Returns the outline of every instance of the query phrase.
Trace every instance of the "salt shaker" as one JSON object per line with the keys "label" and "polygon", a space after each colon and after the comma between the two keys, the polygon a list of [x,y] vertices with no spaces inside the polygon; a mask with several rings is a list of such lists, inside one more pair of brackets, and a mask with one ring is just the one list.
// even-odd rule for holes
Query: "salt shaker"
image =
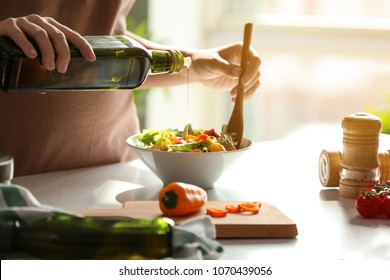
{"label": "salt shaker", "polygon": [[346,116],[342,121],[343,135],[343,154],[340,166],[340,170],[339,193],[341,197],[350,198],[357,198],[363,192],[368,190],[378,183],[380,178],[380,173],[378,155],[379,139],[379,135],[382,125],[381,121],[378,117],[365,113],[357,113]]}

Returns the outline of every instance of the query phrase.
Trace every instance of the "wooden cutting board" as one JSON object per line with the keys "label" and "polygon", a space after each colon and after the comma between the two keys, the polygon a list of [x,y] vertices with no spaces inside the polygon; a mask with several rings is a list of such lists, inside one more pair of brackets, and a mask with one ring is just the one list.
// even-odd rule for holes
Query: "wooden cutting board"
{"label": "wooden cutting board", "polygon": [[[227,217],[219,218],[212,218],[216,228],[217,238],[295,238],[298,233],[296,224],[279,210],[274,206],[263,201],[259,214],[235,213],[228,213]],[[101,217],[120,217],[143,218],[154,218],[162,216],[157,201],[129,201],[125,203],[123,208],[109,210],[105,209],[89,210],[73,210],[86,216]],[[206,207],[224,208],[227,203],[232,204],[237,204],[240,202],[212,201],[208,201],[201,211],[193,215],[184,217],[169,217],[178,225],[183,222],[193,218],[197,216],[204,215],[206,211]]]}

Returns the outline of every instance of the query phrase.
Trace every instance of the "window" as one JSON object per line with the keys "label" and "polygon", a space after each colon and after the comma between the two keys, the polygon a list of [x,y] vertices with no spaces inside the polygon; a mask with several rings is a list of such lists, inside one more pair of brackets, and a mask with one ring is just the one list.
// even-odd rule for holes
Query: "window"
{"label": "window", "polygon": [[[340,125],[341,119],[348,114],[366,110],[370,106],[378,107],[385,106],[383,95],[390,91],[390,1],[382,0],[275,0],[271,1],[245,0],[220,0],[208,1],[190,0],[180,4],[184,13],[173,19],[165,17],[163,23],[158,19],[158,14],[151,12],[151,21],[155,23],[151,33],[158,34],[168,42],[172,41],[177,44],[206,48],[241,40],[244,22],[254,22],[253,45],[262,57],[261,78],[262,85],[258,92],[245,106],[245,135],[258,141],[285,137],[308,125]],[[232,107],[225,93],[217,94],[203,87],[190,87],[190,103],[195,105],[186,119],[204,126],[219,127],[223,122],[227,122]],[[169,100],[174,108],[182,108],[175,111],[183,116],[187,113],[185,87],[176,97]],[[158,5],[159,1],[155,0],[150,7],[161,14],[163,9],[180,0],[170,0]],[[166,28],[175,24],[177,28],[174,33]],[[171,114],[162,126],[166,126],[174,117]],[[161,124],[162,120],[160,116],[154,124]]]}

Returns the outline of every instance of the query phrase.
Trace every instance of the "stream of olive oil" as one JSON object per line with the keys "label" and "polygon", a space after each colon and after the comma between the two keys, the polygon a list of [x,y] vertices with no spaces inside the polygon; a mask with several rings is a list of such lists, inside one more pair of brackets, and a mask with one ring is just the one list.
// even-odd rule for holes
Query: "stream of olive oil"
{"label": "stream of olive oil", "polygon": [[186,124],[187,124],[191,123],[189,122],[190,118],[190,100],[189,87],[189,83],[190,79],[189,81],[190,71],[188,66],[187,71],[187,113],[186,111],[187,115],[187,120]]}

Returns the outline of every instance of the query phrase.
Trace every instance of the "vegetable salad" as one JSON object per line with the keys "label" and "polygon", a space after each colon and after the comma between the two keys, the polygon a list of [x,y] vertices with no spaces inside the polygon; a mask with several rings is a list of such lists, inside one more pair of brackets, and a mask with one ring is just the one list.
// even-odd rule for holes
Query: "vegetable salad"
{"label": "vegetable salad", "polygon": [[138,137],[137,146],[150,149],[163,151],[176,152],[210,152],[229,151],[236,150],[236,142],[233,135],[226,133],[226,129],[224,125],[220,134],[213,129],[208,130],[202,129],[195,129],[189,124],[185,126],[183,132],[176,129],[153,130],[153,129],[144,130],[142,134]]}

